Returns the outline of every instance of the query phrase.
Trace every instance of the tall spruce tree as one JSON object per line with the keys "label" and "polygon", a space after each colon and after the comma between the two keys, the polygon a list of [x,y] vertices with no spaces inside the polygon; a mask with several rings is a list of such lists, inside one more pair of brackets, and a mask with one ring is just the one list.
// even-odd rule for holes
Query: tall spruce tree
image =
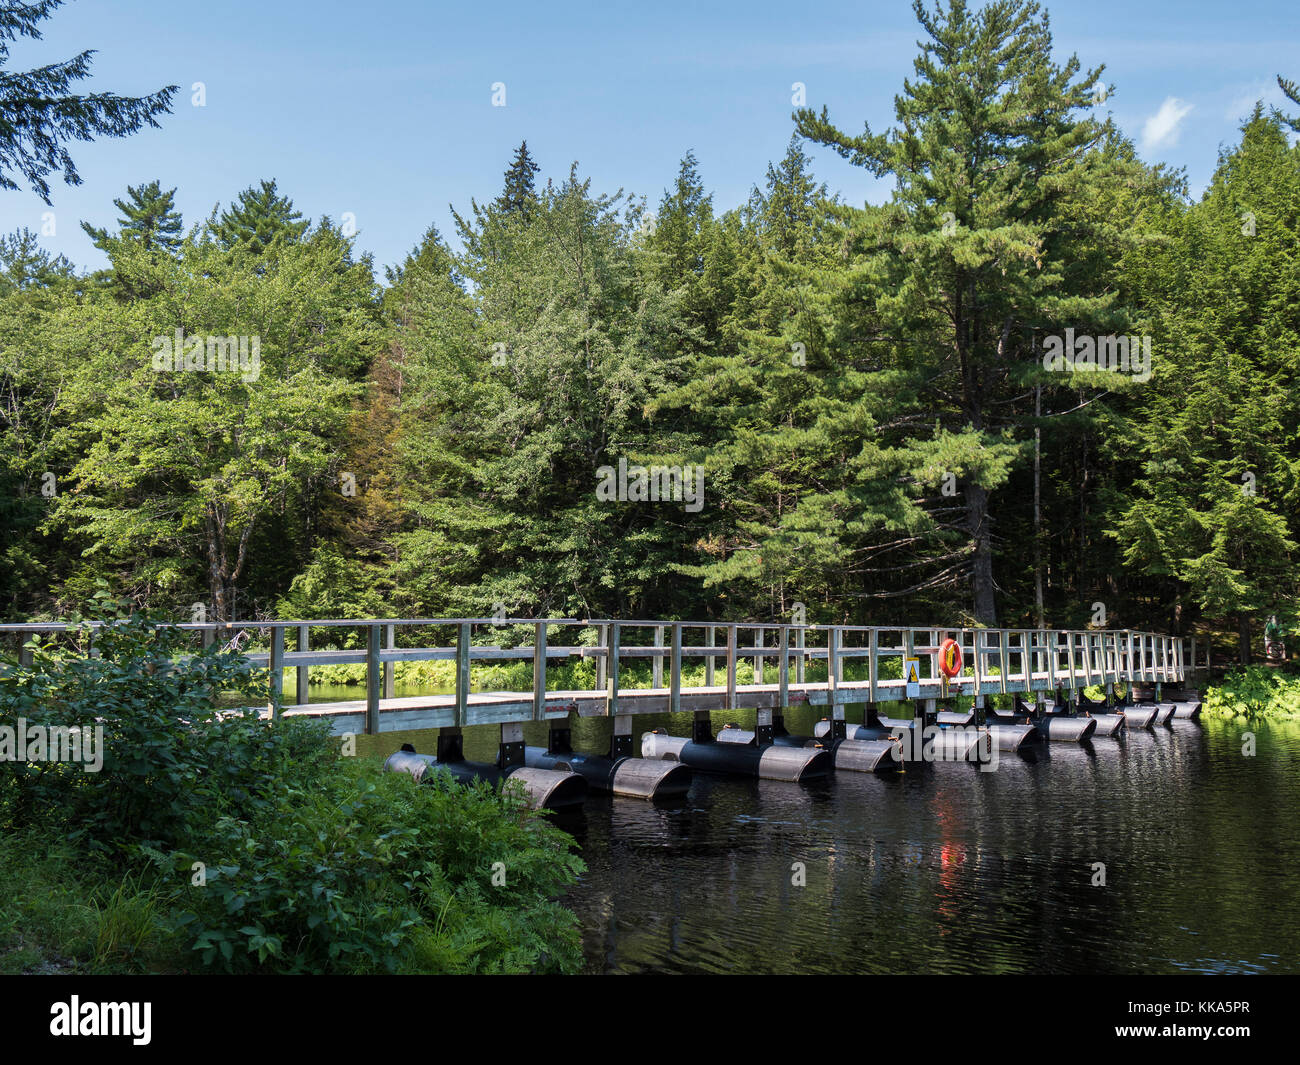
{"label": "tall spruce tree", "polygon": [[698,171],[698,164],[693,151],[688,151],[680,162],[678,175],[672,189],[665,191],[655,216],[650,247],[656,255],[655,273],[666,290],[684,288],[687,305],[693,310],[701,311],[704,303],[701,290],[709,246],[713,237],[714,218],[711,195],[706,193]]}
{"label": "tall spruce tree", "polygon": [[235,203],[222,213],[214,228],[214,235],[225,249],[241,247],[255,256],[264,254],[278,242],[293,243],[302,237],[309,224],[294,207],[291,199],[278,195],[275,180],[261,180],[257,186],[251,186],[240,193]]}
{"label": "tall spruce tree", "polygon": [[514,159],[504,175],[504,189],[493,205],[504,215],[516,215],[526,220],[536,206],[535,175],[541,170],[529,154],[526,139],[516,151]]}
{"label": "tall spruce tree", "polygon": [[1073,267],[1081,243],[1106,234],[1078,230],[1069,208],[1110,177],[1095,151],[1106,131],[1100,122],[1074,114],[1089,107],[1100,68],[1075,81],[1080,65],[1074,56],[1058,67],[1053,61],[1047,19],[1031,0],[995,0],[973,14],[961,0],[930,12],[915,0],[914,12],[926,34],[914,71],[895,100],[896,128],[886,134],[848,134],[833,126],[826,111],[799,110],[794,116],[799,133],[896,184],[890,211],[862,213],[852,242],[865,251],[874,291],[869,297],[876,320],[872,344],[898,345],[924,408],[939,429],[925,446],[917,440],[917,477],[933,483],[954,474],[960,486],[974,619],[983,624],[997,624],[993,516],[990,499],[1024,449],[1011,436],[1016,427],[1009,403],[1026,388],[1039,361],[1034,338],[1054,326],[1124,325],[1125,317],[1109,295],[1089,295]]}
{"label": "tall spruce tree", "polygon": [[[145,185],[127,187],[128,200],[114,199],[114,204],[121,213],[117,240],[139,244],[145,251],[156,249],[173,255],[181,244],[182,216],[174,208],[175,188],[164,192],[157,179]],[[113,237],[104,229],[83,221],[82,228],[98,248],[108,252]]]}
{"label": "tall spruce tree", "polygon": [[[503,229],[495,206],[476,208],[473,222],[457,217],[466,250],[456,265],[432,247],[401,278],[406,391],[402,402],[409,530],[400,540],[399,582],[407,608],[480,614],[500,603],[515,615],[572,616],[665,609],[679,592],[658,579],[682,549],[673,532],[684,503],[653,505],[599,498],[600,469],[644,453],[651,438],[642,410],[676,365],[674,306],[653,284],[643,287],[629,251],[630,223],[622,197],[595,196],[574,171],[559,187],[548,182],[531,217]],[[459,274],[474,281],[472,296],[457,284]]]}

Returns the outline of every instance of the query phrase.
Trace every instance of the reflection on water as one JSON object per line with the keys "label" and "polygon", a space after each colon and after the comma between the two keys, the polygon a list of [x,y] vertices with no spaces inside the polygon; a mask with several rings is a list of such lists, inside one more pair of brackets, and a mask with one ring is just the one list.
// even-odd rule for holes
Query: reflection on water
{"label": "reflection on water", "polygon": [[[577,840],[589,870],[565,898],[582,922],[587,967],[590,972],[905,973],[1300,972],[1300,932],[1291,916],[1300,911],[1300,722],[1242,724],[1210,719],[1079,744],[1051,744],[1028,756],[1004,754],[995,773],[960,764],[936,764],[890,775],[843,774],[805,785],[697,775],[685,802],[666,807],[592,794],[583,811],[560,822]],[[612,725],[606,718],[572,721],[575,748],[607,751]],[[483,726],[465,732],[466,757],[490,762],[496,754],[496,729]],[[689,736],[691,714],[637,716],[637,733],[654,728]],[[822,711],[804,706],[786,714],[789,731],[809,735]],[[715,731],[728,722],[752,726],[753,711],[712,714]],[[527,742],[545,744],[545,725],[527,724]],[[1257,754],[1242,756],[1242,732],[1256,733]],[[1096,863],[1104,864],[1105,886],[1093,886]],[[806,886],[795,886],[796,862],[803,865]]]}
{"label": "reflection on water", "polygon": [[[1289,916],[1300,904],[1300,833],[1293,827],[1300,807],[1300,726],[1255,724],[1259,753],[1243,758],[1239,725],[1215,721],[1131,734],[1127,739],[1053,745],[1030,760],[1008,754],[992,774],[967,765],[939,764],[891,776],[840,773],[829,781],[804,785],[698,775],[686,802],[672,809],[594,795],[574,827],[589,871],[566,899],[582,920],[590,972],[1247,972],[1300,970],[1300,936]],[[809,732],[817,713],[804,709],[786,718],[791,731]],[[689,714],[652,723],[678,734],[689,732]],[[1094,863],[1104,863],[1106,886],[1093,887]],[[795,862],[806,868],[806,887],[792,885]]]}

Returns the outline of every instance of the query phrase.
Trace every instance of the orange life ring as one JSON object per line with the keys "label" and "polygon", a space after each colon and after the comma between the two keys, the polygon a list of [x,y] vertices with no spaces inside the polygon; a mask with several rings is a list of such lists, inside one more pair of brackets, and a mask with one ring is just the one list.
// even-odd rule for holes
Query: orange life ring
{"label": "orange life ring", "polygon": [[944,641],[939,650],[939,669],[946,677],[951,678],[955,677],[961,673],[963,666],[963,660],[961,646],[951,638]]}

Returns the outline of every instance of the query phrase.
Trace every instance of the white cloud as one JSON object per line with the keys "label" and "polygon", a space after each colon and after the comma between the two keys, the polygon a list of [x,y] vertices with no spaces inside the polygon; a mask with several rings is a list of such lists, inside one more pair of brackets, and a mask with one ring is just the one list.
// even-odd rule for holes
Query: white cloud
{"label": "white cloud", "polygon": [[1179,136],[1182,121],[1192,109],[1192,105],[1175,97],[1167,97],[1161,105],[1158,111],[1144,123],[1141,141],[1142,151],[1147,152],[1176,144]]}

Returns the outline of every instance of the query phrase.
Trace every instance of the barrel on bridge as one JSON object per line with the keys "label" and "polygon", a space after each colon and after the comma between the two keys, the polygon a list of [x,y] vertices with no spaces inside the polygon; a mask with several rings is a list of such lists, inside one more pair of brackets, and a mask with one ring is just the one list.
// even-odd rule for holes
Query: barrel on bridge
{"label": "barrel on bridge", "polygon": [[831,755],[827,749],[790,747],[774,744],[763,747],[719,741],[699,742],[655,731],[645,733],[642,738],[642,756],[648,759],[672,759],[692,768],[708,772],[753,776],[765,779],[799,782],[826,776],[831,766]]}
{"label": "barrel on bridge", "polygon": [[[1156,708],[1156,723],[1163,724],[1175,719],[1182,720],[1194,720],[1200,717],[1202,705],[1199,691],[1174,684],[1166,684],[1159,689],[1154,685],[1147,683],[1135,683],[1132,687],[1132,694],[1135,701],[1141,705]],[[1160,689],[1160,698],[1155,694]]]}
{"label": "barrel on bridge", "polygon": [[1043,714],[1031,722],[1041,735],[1050,740],[1068,742],[1081,742],[1091,737],[1097,729],[1097,720],[1091,717],[1073,716],[1062,714]]}
{"label": "barrel on bridge", "polygon": [[1153,706],[1134,705],[1136,706],[1125,706],[1122,711],[1127,727],[1131,728],[1148,730],[1154,727],[1157,714],[1157,708]]}
{"label": "barrel on bridge", "polygon": [[[930,760],[983,762],[992,750],[993,738],[988,728],[978,729],[971,727],[951,726],[933,728],[922,732],[922,743],[930,744],[930,753],[924,757]],[[891,757],[905,759],[919,756],[906,754],[920,750],[921,746],[913,741],[910,731],[916,727],[914,719],[878,717],[879,726],[846,724],[846,739],[858,743],[877,743],[886,742],[899,745],[899,752],[890,752]],[[831,722],[827,719],[823,719],[814,726],[814,735],[824,742],[831,732]]]}
{"label": "barrel on bridge", "polygon": [[437,773],[464,783],[483,780],[501,789],[507,782],[522,788],[529,806],[538,809],[556,809],[582,805],[589,791],[587,781],[580,775],[570,771],[523,766],[514,766],[503,770],[499,766],[460,760],[439,761],[434,755],[418,754],[410,744],[406,744],[385,761],[385,770],[393,772],[407,772],[418,782],[432,781]]}
{"label": "barrel on bridge", "polygon": [[629,757],[618,758],[574,752],[552,752],[542,747],[530,746],[525,748],[525,765],[538,769],[574,772],[582,776],[593,789],[619,796],[659,801],[680,798],[686,794],[692,782],[692,770],[687,765],[668,761]]}
{"label": "barrel on bridge", "polygon": [[1000,751],[1016,752],[1026,748],[1041,741],[1042,737],[1037,729],[1027,724],[995,722],[990,722],[987,727],[990,734]]}
{"label": "barrel on bridge", "polygon": [[[1126,721],[1122,713],[1108,706],[1104,701],[1098,702],[1080,696],[1077,707],[1096,723],[1093,737],[1117,737],[1126,728]],[[1060,703],[1049,699],[1045,704],[1049,714],[1068,714],[1070,710],[1070,702]]]}
{"label": "barrel on bridge", "polygon": [[1198,690],[1179,687],[1166,686],[1163,690],[1164,699],[1173,703],[1175,707],[1173,718],[1180,720],[1193,720],[1199,718],[1202,708],[1201,696]]}
{"label": "barrel on bridge", "polygon": [[1010,715],[993,709],[989,714],[1000,721],[1013,721],[1018,724],[1024,724],[1035,729],[1042,739],[1059,742],[1081,742],[1093,736],[1099,724],[1094,718],[1062,712],[1047,713],[1045,703],[1030,706],[1017,696],[1014,700],[1014,710]]}
{"label": "barrel on bridge", "polygon": [[1096,722],[1096,730],[1094,735],[1100,737],[1115,737],[1125,728],[1126,722],[1125,717],[1121,713],[1090,712],[1091,719]]}
{"label": "barrel on bridge", "polygon": [[[901,759],[901,748],[897,741],[887,738],[830,740],[798,735],[775,735],[773,745],[803,749],[830,749],[834,769],[859,772],[881,772],[896,769]],[[756,743],[756,732],[728,724],[718,734],[715,741],[747,745]]]}
{"label": "barrel on bridge", "polygon": [[1158,702],[1153,704],[1156,710],[1155,721],[1156,724],[1168,724],[1173,718],[1176,708],[1175,704],[1171,702]]}

